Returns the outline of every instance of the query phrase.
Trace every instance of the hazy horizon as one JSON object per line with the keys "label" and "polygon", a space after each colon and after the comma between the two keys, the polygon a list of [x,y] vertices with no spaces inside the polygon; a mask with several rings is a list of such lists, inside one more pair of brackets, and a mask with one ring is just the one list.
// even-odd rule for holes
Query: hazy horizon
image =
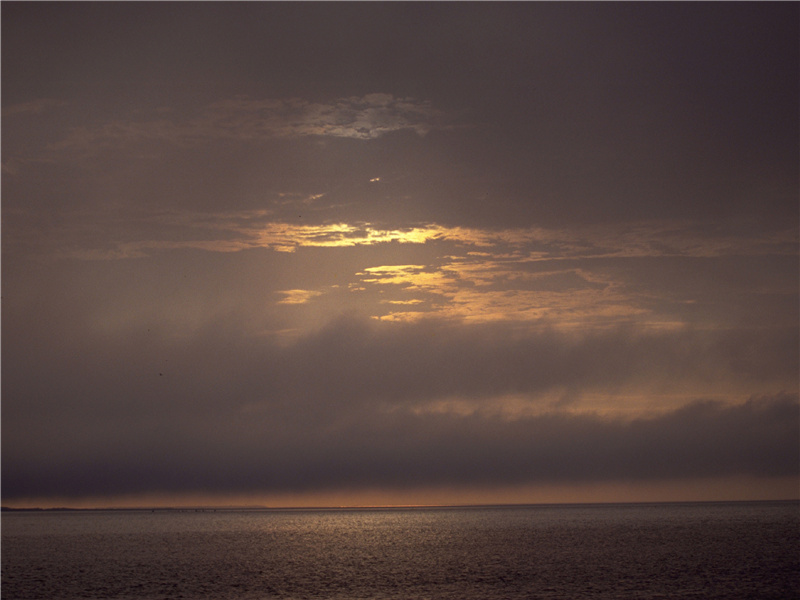
{"label": "hazy horizon", "polygon": [[541,502],[472,503],[438,504],[326,504],[319,505],[305,504],[270,505],[250,504],[138,504],[86,505],[78,506],[66,505],[40,506],[2,506],[2,511],[17,512],[86,511],[163,511],[196,512],[241,511],[343,510],[385,510],[448,509],[536,507],[619,505],[683,504],[774,503],[799,503],[800,499],[792,497],[785,498],[724,500],[707,499],[701,500],[644,500],[640,501],[630,500],[615,501]]}

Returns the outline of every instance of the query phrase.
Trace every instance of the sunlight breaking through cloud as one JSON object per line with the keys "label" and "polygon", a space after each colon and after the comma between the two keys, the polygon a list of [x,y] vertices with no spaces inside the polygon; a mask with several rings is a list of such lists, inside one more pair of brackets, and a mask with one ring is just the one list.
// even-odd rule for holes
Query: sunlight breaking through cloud
{"label": "sunlight breaking through cloud", "polygon": [[[370,222],[354,223],[341,222],[306,224],[273,221],[273,211],[265,209],[251,211],[209,212],[162,212],[107,224],[123,232],[126,227],[131,229],[129,236],[141,235],[135,225],[170,227],[176,231],[175,239],[146,239],[109,242],[117,247],[74,249],[69,254],[76,258],[117,258],[136,257],[160,250],[191,248],[219,252],[229,252],[257,248],[267,248],[281,252],[293,252],[302,247],[339,248],[395,243],[409,244],[448,243],[475,259],[472,267],[465,265],[463,269],[486,269],[486,260],[520,262],[601,258],[691,257],[702,258],[737,256],[795,255],[799,235],[791,228],[767,235],[738,235],[734,232],[704,230],[701,223],[640,223],[633,225],[610,225],[551,229],[540,227],[508,229],[485,229],[425,223],[393,228]],[[322,194],[298,196],[305,204],[319,198]],[[67,232],[63,224],[52,238],[57,241],[57,234]]]}
{"label": "sunlight breaking through cloud", "polygon": [[320,295],[323,293],[319,291],[297,289],[280,291],[276,293],[283,295],[283,299],[278,302],[278,304],[305,304],[315,297]]}

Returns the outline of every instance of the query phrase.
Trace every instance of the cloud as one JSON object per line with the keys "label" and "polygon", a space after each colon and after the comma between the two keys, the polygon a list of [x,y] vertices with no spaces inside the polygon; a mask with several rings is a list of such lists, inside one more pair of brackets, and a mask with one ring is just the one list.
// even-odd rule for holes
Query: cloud
{"label": "cloud", "polygon": [[[336,222],[301,224],[276,220],[274,210],[180,211],[162,209],[140,215],[133,222],[142,226],[130,233],[142,238],[157,229],[163,235],[166,225],[173,228],[176,239],[116,241],[119,245],[140,250],[130,255],[139,257],[144,251],[182,247],[192,247],[224,252],[260,247],[289,252],[304,247],[343,247],[373,245],[386,243],[417,244],[449,242],[468,249],[467,260],[460,261],[465,271],[471,263],[479,269],[486,269],[486,257],[496,257],[494,264],[530,263],[536,261],[613,258],[626,259],[659,257],[704,258],[739,256],[797,255],[798,232],[791,228],[765,234],[753,231],[746,235],[720,228],[705,228],[705,224],[686,221],[678,223],[648,222],[598,226],[577,226],[566,229],[536,227],[507,229],[486,229],[423,223],[401,226],[367,222]],[[322,194],[298,195],[304,205],[308,205],[323,198]],[[187,241],[186,231],[204,232],[204,237]],[[127,252],[115,251],[108,257],[125,257]],[[131,224],[130,216],[124,215],[120,223]],[[72,246],[81,241],[69,240]],[[103,214],[93,216],[102,221]]]}
{"label": "cloud", "polygon": [[[138,421],[120,430],[113,440],[95,436],[79,444],[69,443],[57,457],[18,460],[19,452],[3,457],[4,498],[57,494],[62,497],[118,493],[206,491],[249,492],[315,491],[380,486],[391,489],[432,485],[478,486],[541,483],[588,483],[606,481],[650,481],[745,475],[760,477],[798,476],[799,408],[796,396],[754,398],[734,406],[698,401],[656,417],[628,421],[588,415],[546,414],[514,420],[478,416],[350,413],[331,423],[277,423],[254,414],[223,418],[212,428],[191,418],[161,426]],[[86,453],[76,452],[76,446],[86,448]]]}
{"label": "cloud", "polygon": [[340,98],[330,103],[315,103],[300,99],[280,100],[257,100],[241,97],[212,104],[206,109],[205,118],[197,124],[204,123],[211,135],[241,139],[268,137],[326,136],[359,139],[373,139],[394,131],[411,130],[423,136],[432,129],[444,125],[445,115],[431,106],[430,102],[407,98],[395,98],[389,94],[374,93],[359,97]]}
{"label": "cloud", "polygon": [[[223,140],[253,143],[279,138],[326,137],[372,140],[393,132],[408,130],[424,137],[430,130],[449,127],[447,115],[433,107],[430,102],[411,98],[396,98],[389,94],[374,93],[359,97],[340,98],[327,103],[313,102],[303,99],[257,99],[241,96],[209,104],[185,120],[175,120],[171,112],[159,111],[157,117],[147,120],[129,118],[109,121],[98,126],[74,128],[66,138],[48,145],[50,151],[80,158],[95,156],[105,150],[152,142],[172,144],[179,147],[190,147]],[[37,106],[11,108],[17,112],[34,110]]]}
{"label": "cloud", "polygon": [[[4,359],[3,494],[8,498],[51,493],[68,495],[214,489],[230,491],[324,489],[340,486],[391,486],[653,479],[734,475],[775,476],[797,474],[798,404],[796,395],[773,391],[745,402],[728,386],[774,388],[784,377],[796,378],[797,332],[781,341],[773,333],[639,332],[624,329],[599,333],[526,332],[499,325],[466,326],[443,322],[396,326],[349,318],[289,343],[246,333],[248,324],[223,319],[192,334],[172,337],[138,327],[136,333],[58,334],[59,345],[45,347],[14,329],[4,335],[16,352]],[[696,402],[704,381],[720,400]],[[564,405],[553,401],[570,393],[574,399]]]}
{"label": "cloud", "polygon": [[[464,483],[624,480],[789,473],[796,477],[796,396],[798,373],[797,93],[794,10],[704,9],[698,14],[593,14],[585,17],[533,5],[516,8],[435,9],[425,20],[398,8],[263,10],[205,11],[153,20],[152,7],[129,15],[66,10],[63,19],[41,19],[41,9],[15,8],[4,66],[3,169],[3,493],[192,489],[200,491]],[[403,45],[410,30],[418,43]]]}
{"label": "cloud", "polygon": [[283,299],[279,301],[279,304],[305,304],[315,297],[320,295],[323,292],[308,290],[295,289],[280,291],[278,293],[284,296]]}
{"label": "cloud", "polygon": [[68,102],[47,98],[41,98],[12,105],[2,109],[2,117],[5,118],[15,116],[38,115],[56,107],[65,106]]}
{"label": "cloud", "polygon": [[[267,280],[246,292],[264,298],[257,312],[263,315],[288,302],[274,295],[287,289],[305,290],[304,305],[314,306],[328,318],[351,308],[384,321],[411,322],[437,317],[472,322],[509,321],[528,326],[556,322],[561,329],[615,327],[625,322],[656,329],[680,329],[702,321],[702,327],[727,327],[744,319],[756,324],[775,321],[777,314],[797,314],[789,305],[796,296],[796,233],[739,235],[723,230],[702,236],[688,222],[685,230],[664,224],[575,227],[569,230],[541,228],[498,230],[425,224],[392,227],[369,223],[295,223],[275,221],[273,208],[244,211],[188,211],[166,210],[98,216],[104,227],[93,226],[94,216],[81,213],[80,218],[38,219],[7,230],[4,242],[7,255],[18,246],[48,244],[47,253],[63,260],[153,260],[164,264],[208,256],[230,256],[230,261],[250,264],[251,252],[293,256],[268,260],[299,265],[313,256],[316,263],[329,265],[338,274],[321,282],[303,275],[307,267],[273,289]],[[186,301],[198,306],[198,321],[214,318],[217,294],[204,289]],[[122,298],[102,308],[102,312],[141,311]],[[7,211],[6,220],[10,224],[21,218],[17,211]],[[321,200],[318,195],[296,196],[301,202]],[[247,304],[242,298],[225,300],[228,305]],[[680,243],[689,250],[677,253],[669,249]],[[136,262],[124,268],[133,271],[147,266]],[[102,268],[76,265],[78,270]],[[410,257],[420,262],[403,264]],[[731,293],[739,299],[731,304]]]}

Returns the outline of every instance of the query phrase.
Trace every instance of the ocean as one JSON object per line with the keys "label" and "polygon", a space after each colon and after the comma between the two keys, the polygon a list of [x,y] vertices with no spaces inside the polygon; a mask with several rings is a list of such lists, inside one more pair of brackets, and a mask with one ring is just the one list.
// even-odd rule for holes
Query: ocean
{"label": "ocean", "polygon": [[485,599],[619,599],[800,598],[800,505],[796,502],[708,503],[553,505],[388,509],[145,511],[66,511],[4,512],[2,516],[2,599],[260,599]]}

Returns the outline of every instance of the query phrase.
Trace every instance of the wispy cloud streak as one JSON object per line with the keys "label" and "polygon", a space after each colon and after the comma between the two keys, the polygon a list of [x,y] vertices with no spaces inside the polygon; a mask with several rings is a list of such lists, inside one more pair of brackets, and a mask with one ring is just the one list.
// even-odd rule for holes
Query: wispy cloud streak
{"label": "wispy cloud streak", "polygon": [[[74,257],[97,258],[141,257],[145,252],[184,247],[224,252],[256,248],[266,248],[282,252],[293,252],[302,247],[344,247],[367,246],[394,242],[404,244],[449,243],[467,250],[479,264],[488,256],[508,262],[533,262],[538,261],[613,258],[643,258],[654,257],[707,258],[733,256],[797,255],[798,234],[794,228],[763,234],[752,232],[745,235],[700,223],[687,222],[667,224],[660,222],[582,227],[578,226],[567,229],[527,228],[495,230],[433,224],[421,224],[404,227],[388,227],[373,223],[326,223],[305,225],[273,221],[273,210],[233,211],[210,213],[165,211],[136,218],[142,225],[163,226],[206,233],[202,239],[186,239],[132,240],[119,243],[117,248],[107,254],[90,248],[80,251]],[[129,234],[139,237],[152,230],[142,227],[142,231],[133,230]],[[117,225],[132,222],[128,218]]]}
{"label": "wispy cloud streak", "polygon": [[[49,151],[65,158],[93,157],[107,149],[152,142],[187,147],[207,144],[216,140],[234,140],[239,142],[254,143],[278,138],[325,137],[372,140],[393,132],[408,130],[423,136],[432,130],[452,126],[452,119],[426,101],[412,98],[396,98],[389,94],[376,93],[358,97],[340,98],[327,103],[313,102],[303,99],[258,99],[238,97],[213,103],[183,119],[170,109],[166,109],[149,119],[131,117],[110,121],[94,127],[74,128],[66,138],[49,144]],[[29,106],[11,107],[12,114],[43,109],[42,102]]]}

